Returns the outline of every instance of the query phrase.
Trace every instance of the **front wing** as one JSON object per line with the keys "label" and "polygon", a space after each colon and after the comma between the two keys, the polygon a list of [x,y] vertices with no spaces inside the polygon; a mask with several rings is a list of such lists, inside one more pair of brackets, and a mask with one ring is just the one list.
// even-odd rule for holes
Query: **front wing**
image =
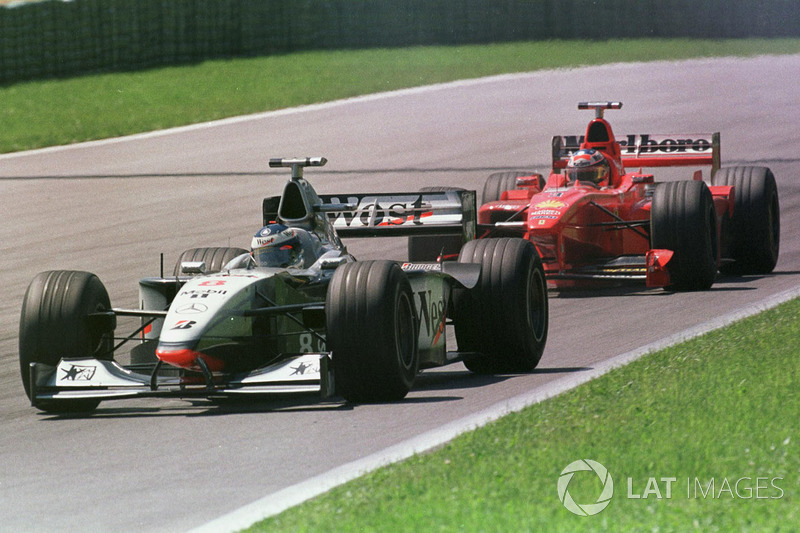
{"label": "front wing", "polygon": [[330,355],[326,353],[308,353],[288,358],[257,370],[225,377],[194,375],[166,376],[160,373],[160,364],[154,364],[149,374],[138,366],[125,367],[114,361],[100,360],[93,358],[67,358],[60,360],[57,366],[33,363],[30,368],[31,402],[35,407],[40,401],[79,400],[94,399],[103,400],[153,397],[174,397],[178,398],[224,396],[255,394],[319,393],[324,398],[333,394],[330,366]]}
{"label": "front wing", "polygon": [[670,284],[668,264],[674,253],[669,250],[654,249],[647,251],[646,255],[624,256],[559,270],[556,264],[544,264],[546,279],[553,281],[572,280],[606,281],[639,282],[644,281],[647,287],[664,287]]}

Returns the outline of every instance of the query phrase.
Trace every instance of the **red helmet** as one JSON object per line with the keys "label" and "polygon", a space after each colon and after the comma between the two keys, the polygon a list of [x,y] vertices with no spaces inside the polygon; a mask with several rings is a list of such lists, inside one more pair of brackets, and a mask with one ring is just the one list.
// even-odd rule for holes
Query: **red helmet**
{"label": "red helmet", "polygon": [[592,149],[582,149],[575,152],[569,159],[566,169],[567,178],[571,181],[591,184],[597,187],[607,186],[609,182],[610,170],[610,166],[603,154],[596,150]]}

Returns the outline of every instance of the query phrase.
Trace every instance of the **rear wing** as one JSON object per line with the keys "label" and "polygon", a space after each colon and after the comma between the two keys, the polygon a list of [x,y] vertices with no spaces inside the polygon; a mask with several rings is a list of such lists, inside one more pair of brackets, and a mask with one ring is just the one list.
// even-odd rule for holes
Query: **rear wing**
{"label": "rear wing", "polygon": [[323,204],[314,209],[326,213],[330,222],[340,236],[358,237],[428,235],[461,235],[465,242],[475,238],[476,230],[476,191],[449,190],[438,192],[430,192],[320,195]]}
{"label": "rear wing", "polygon": [[281,196],[264,197],[262,204],[263,226],[275,222],[320,231],[320,225],[326,226],[325,233],[332,227],[339,235],[356,237],[430,235],[460,235],[464,243],[475,238],[477,224],[476,191],[452,190],[398,193],[319,195],[303,177],[304,166],[324,166],[327,159],[318,157],[297,159],[270,159],[270,167],[292,167],[292,179],[287,183]]}
{"label": "rear wing", "polygon": [[[720,168],[720,134],[718,132],[709,134],[635,134],[627,135],[618,140],[623,166],[629,167],[712,166],[714,171]],[[584,136],[554,136],[552,140],[552,165],[554,172],[565,168],[569,157],[579,149],[584,140]]]}

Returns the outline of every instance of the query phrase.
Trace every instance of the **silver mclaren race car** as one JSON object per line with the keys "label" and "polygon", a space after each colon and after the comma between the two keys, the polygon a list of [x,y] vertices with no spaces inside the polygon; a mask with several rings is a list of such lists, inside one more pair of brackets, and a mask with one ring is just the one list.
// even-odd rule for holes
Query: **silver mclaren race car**
{"label": "silver mclaren race car", "polygon": [[[144,278],[139,281],[140,309],[113,308],[105,287],[95,275],[80,271],[51,271],[39,273],[28,287],[22,306],[19,337],[19,361],[24,388],[34,407],[50,412],[91,411],[103,400],[149,397],[208,398],[253,394],[313,392],[326,397],[339,396],[353,403],[401,400],[413,385],[419,370],[463,361],[473,373],[528,372],[539,363],[548,333],[548,307],[544,271],[533,244],[520,238],[474,239],[476,223],[475,191],[451,190],[405,193],[318,195],[302,175],[305,168],[325,165],[325,158],[272,159],[269,166],[293,169],[282,195],[263,199],[263,227],[253,236],[250,250],[235,248],[203,248],[184,251],[172,275]],[[339,236],[460,235],[464,244],[456,262],[411,263],[384,260],[356,261]],[[449,351],[446,345],[445,325],[453,325],[459,351]],[[131,331],[120,333],[122,323],[132,323]]]}

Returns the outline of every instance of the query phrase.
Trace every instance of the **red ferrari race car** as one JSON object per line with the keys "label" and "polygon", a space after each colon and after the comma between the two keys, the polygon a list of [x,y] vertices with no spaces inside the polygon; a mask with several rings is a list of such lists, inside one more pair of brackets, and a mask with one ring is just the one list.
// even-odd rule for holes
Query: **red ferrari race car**
{"label": "red ferrari race car", "polygon": [[[769,168],[750,166],[720,167],[720,134],[632,134],[617,138],[603,116],[606,109],[621,109],[622,102],[583,102],[577,108],[596,111],[583,136],[555,136],[552,141],[552,170],[546,181],[542,175],[519,172],[503,172],[490,175],[485,184],[478,219],[478,237],[515,235],[531,241],[539,252],[549,284],[559,289],[597,281],[642,280],[649,287],[666,287],[672,290],[704,290],[711,287],[719,270],[741,274],[771,273],[778,259],[780,227],[778,193],[774,176]],[[690,180],[658,182],[642,169],[656,167],[704,167],[710,167],[710,181],[705,183],[702,170],[696,170]],[[419,237],[408,245],[412,259],[458,251],[449,241],[425,242]]]}

